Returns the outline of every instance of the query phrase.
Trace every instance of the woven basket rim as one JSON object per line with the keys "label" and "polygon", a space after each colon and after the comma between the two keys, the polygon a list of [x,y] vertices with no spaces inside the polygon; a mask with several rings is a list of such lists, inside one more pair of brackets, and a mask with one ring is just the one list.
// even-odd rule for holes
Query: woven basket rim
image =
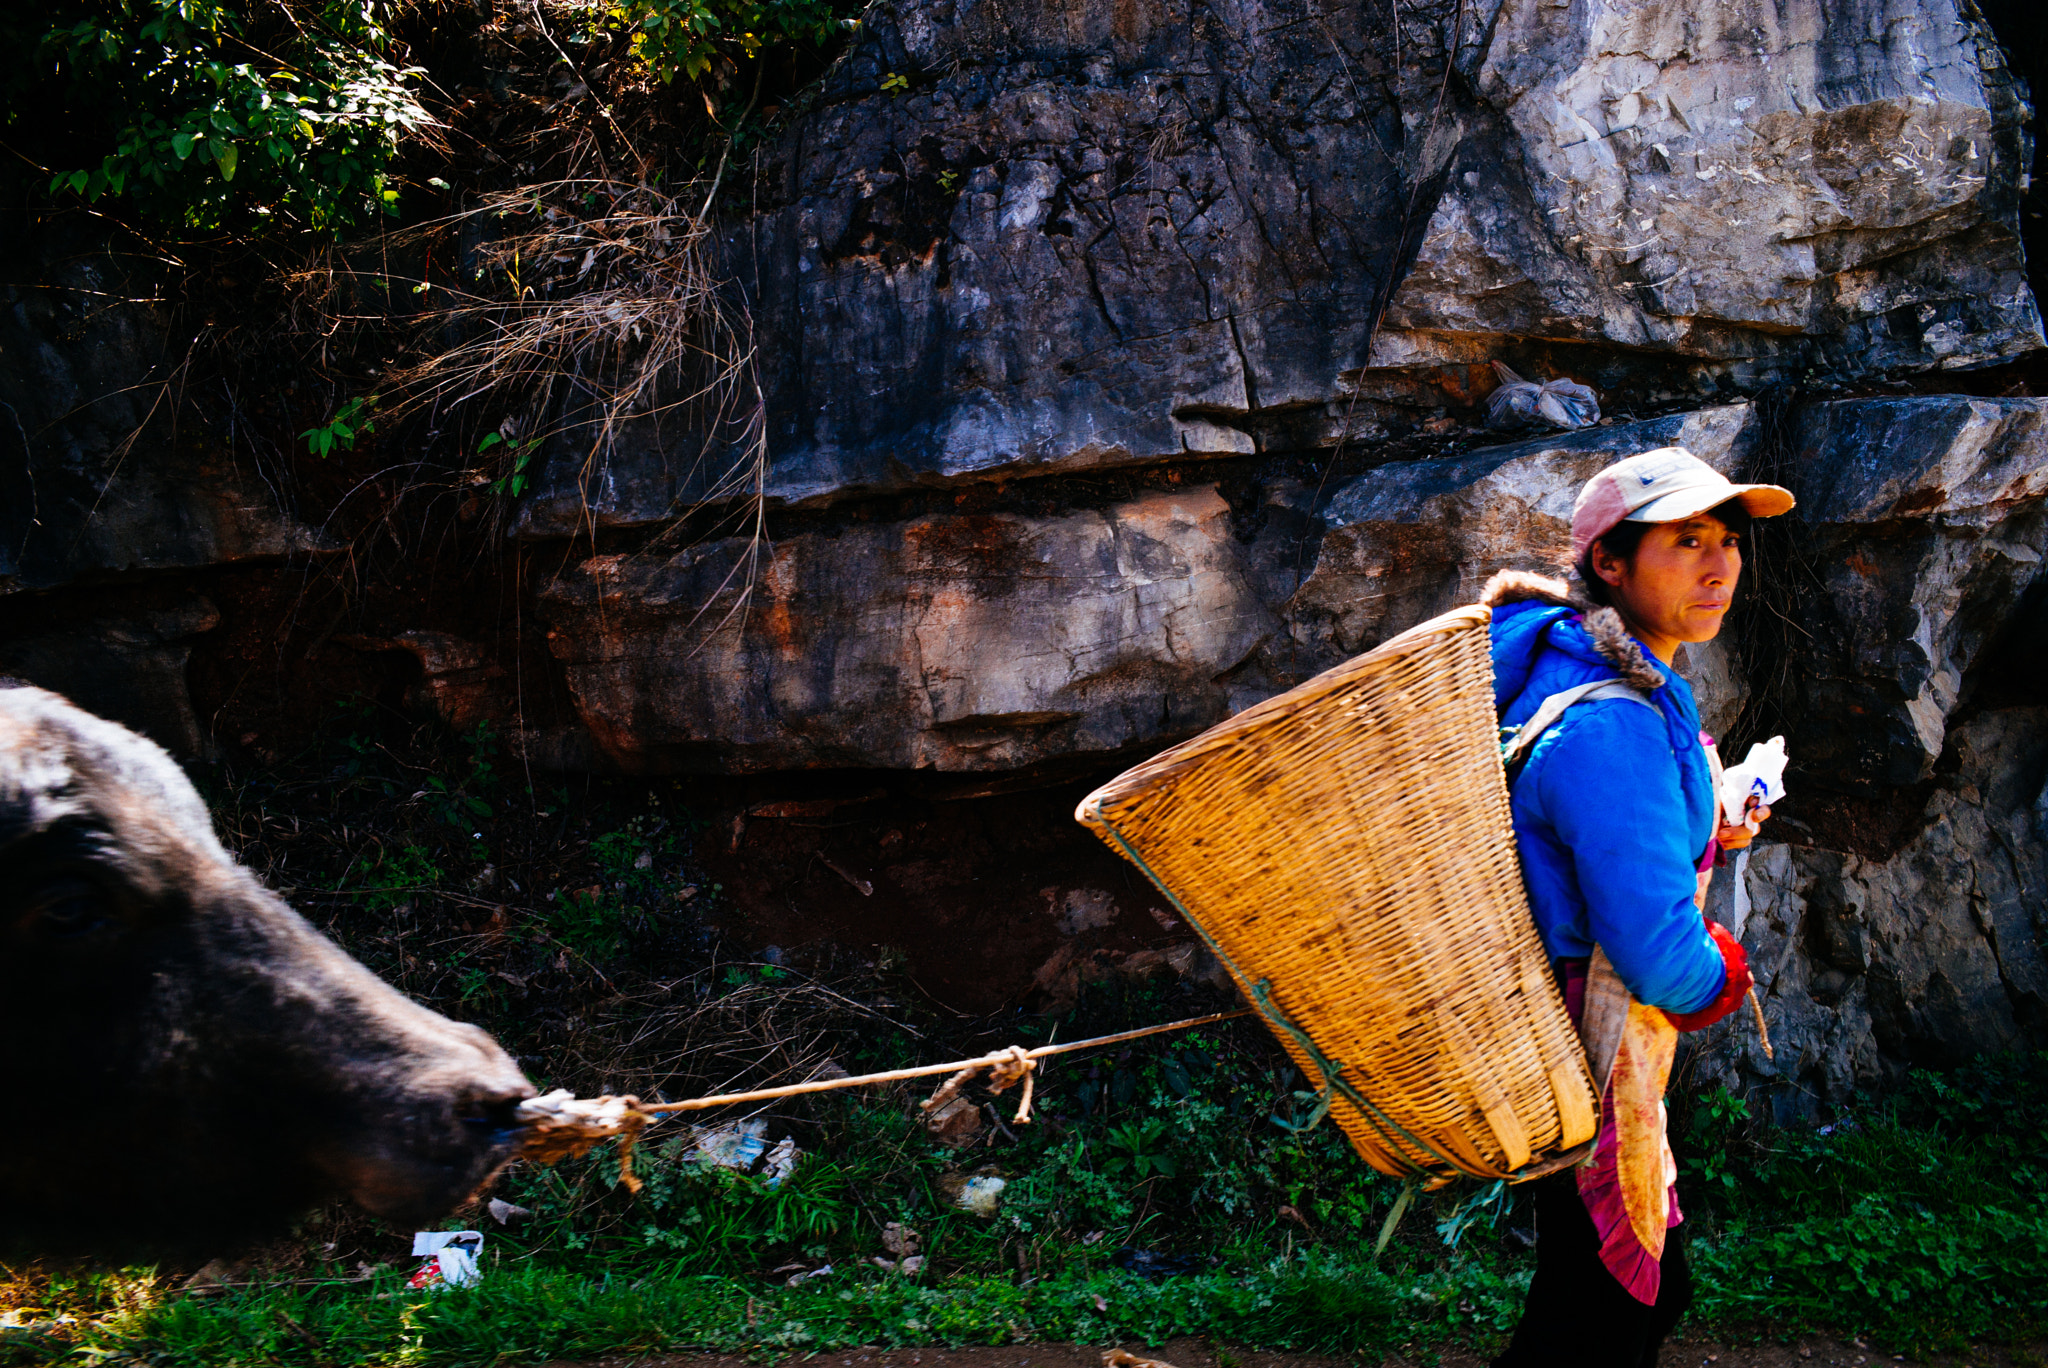
{"label": "woven basket rim", "polygon": [[1237,744],[1246,735],[1312,706],[1330,693],[1398,664],[1406,657],[1456,632],[1484,628],[1490,621],[1490,608],[1470,603],[1423,622],[1377,646],[1248,709],[1122,773],[1084,798],[1075,815],[1086,825],[1103,825],[1105,806],[1135,798],[1153,786]]}

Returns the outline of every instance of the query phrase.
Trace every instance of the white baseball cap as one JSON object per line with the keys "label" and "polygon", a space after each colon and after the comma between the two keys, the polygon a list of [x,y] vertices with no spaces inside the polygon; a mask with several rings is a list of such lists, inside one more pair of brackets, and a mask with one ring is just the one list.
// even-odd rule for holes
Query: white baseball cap
{"label": "white baseball cap", "polygon": [[1740,501],[1752,517],[1773,517],[1789,511],[1796,502],[1790,491],[1771,484],[1734,484],[1686,449],[1674,446],[1650,450],[1618,461],[1586,481],[1575,501],[1572,523],[1574,564],[1582,560],[1592,542],[1622,521],[1661,523],[1684,520],[1730,501]]}

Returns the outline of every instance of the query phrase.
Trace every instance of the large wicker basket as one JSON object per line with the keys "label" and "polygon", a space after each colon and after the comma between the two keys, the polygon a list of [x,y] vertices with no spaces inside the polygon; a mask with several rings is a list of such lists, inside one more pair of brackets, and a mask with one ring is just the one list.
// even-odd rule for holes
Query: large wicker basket
{"label": "large wicker basket", "polygon": [[1076,817],[1145,872],[1208,940],[1308,1078],[1327,1089],[1333,1116],[1368,1163],[1388,1173],[1446,1180],[1458,1173],[1519,1182],[1580,1158],[1596,1129],[1595,1088],[1527,907],[1514,846],[1492,702],[1487,609],[1474,605],[1429,621],[1130,770],[1083,800]]}

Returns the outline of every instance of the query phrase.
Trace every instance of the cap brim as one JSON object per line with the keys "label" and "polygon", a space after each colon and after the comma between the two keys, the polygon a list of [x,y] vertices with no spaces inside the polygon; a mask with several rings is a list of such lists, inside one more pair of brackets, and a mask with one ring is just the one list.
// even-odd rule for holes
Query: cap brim
{"label": "cap brim", "polygon": [[1774,517],[1790,511],[1796,502],[1791,492],[1779,486],[1763,484],[1712,486],[1678,491],[1651,501],[1626,515],[1626,521],[1661,523],[1679,521],[1700,514],[1731,500],[1739,500],[1752,518]]}

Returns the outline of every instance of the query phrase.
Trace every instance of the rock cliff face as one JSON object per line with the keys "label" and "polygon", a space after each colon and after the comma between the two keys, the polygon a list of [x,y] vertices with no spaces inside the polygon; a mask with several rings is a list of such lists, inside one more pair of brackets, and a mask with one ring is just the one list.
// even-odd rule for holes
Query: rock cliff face
{"label": "rock cliff face", "polygon": [[[883,5],[762,176],[763,210],[728,237],[763,336],[773,500],[813,503],[908,485],[1369,442],[1408,430],[1439,406],[1465,410],[1493,385],[1489,359],[1591,382],[1614,407],[1702,400],[1726,389],[1818,374],[1838,379],[1990,364],[2041,344],[2016,226],[2029,149],[2019,88],[1976,10],[1949,0],[1715,4],[1704,11],[1635,0],[1503,0],[1333,12],[1284,0],[1216,6],[1152,0],[1088,9],[946,0]],[[559,535],[589,516],[620,526],[661,521],[703,485],[692,440],[648,426],[594,468],[585,443],[566,439],[522,527]]]}
{"label": "rock cliff face", "polygon": [[743,588],[749,541],[720,541],[663,559],[618,554],[585,560],[542,590],[541,609],[583,716],[620,762],[642,769],[856,767],[1010,770],[1068,757],[1130,754],[1189,734],[1458,603],[1473,600],[1483,579],[1499,566],[1556,569],[1577,484],[1622,454],[1676,441],[1733,470],[1744,453],[1750,407],[1735,405],[1427,461],[1392,463],[1318,493],[1289,475],[1144,491],[1100,508],[1051,513],[939,514],[788,537],[767,550],[750,596]]}
{"label": "rock cliff face", "polygon": [[2020,96],[1997,48],[1973,12],[1953,6],[1717,4],[1706,12],[1627,0],[1554,6],[1511,0],[1501,6],[1476,74],[1475,130],[1435,212],[1415,270],[1402,285],[1377,361],[1412,360],[1450,343],[1449,359],[1490,335],[1561,337],[1670,351],[1744,379],[1818,364],[1836,374],[1981,364],[2034,344],[2039,322],[2015,284],[2024,277],[2010,218],[2023,172]]}
{"label": "rock cliff face", "polygon": [[[1845,382],[1990,364],[2042,345],[2015,224],[2029,156],[2022,91],[1974,9],[1940,2],[1715,6],[1704,13],[1624,0],[1403,7],[1398,26],[1279,4],[1066,8],[956,3],[885,6],[770,167],[765,210],[733,231],[763,332],[772,421],[767,499],[816,509],[863,497],[861,520],[657,557],[594,556],[545,586],[540,605],[579,711],[608,753],[632,768],[922,767],[979,773],[1131,757],[1187,734],[1462,600],[1496,567],[1554,567],[1576,484],[1618,454],[1679,441],[1725,470],[1782,479],[1801,496],[1798,526],[1758,545],[1768,586],[1747,627],[1688,660],[1713,730],[1786,730],[1805,797],[1719,894],[1759,955],[1781,1051],[1772,1065],[1723,1027],[1706,1071],[1769,1081],[1781,1111],[1837,1100],[1903,1062],[2048,1039],[2041,938],[2048,929],[2044,690],[2017,662],[2048,597],[2040,571],[2047,440],[2040,402],[1931,397],[1805,403],[1763,415],[1738,396],[1770,381]],[[1610,412],[1662,406],[1671,416],[1475,450],[1470,439],[1406,460],[1387,441],[1473,417],[1494,359],[1595,384]],[[642,436],[593,481],[555,476],[521,530],[559,532],[566,510],[622,527],[660,522],[691,490],[667,444]],[[758,553],[761,568],[745,604],[733,568]],[[961,509],[904,492],[965,487]],[[1117,481],[1070,478],[1113,465],[1146,472]]]}
{"label": "rock cliff face", "polygon": [[[761,164],[757,212],[725,225],[727,260],[756,324],[766,429],[759,535],[691,542],[673,532],[731,456],[674,417],[636,424],[597,458],[577,433],[548,454],[517,516],[504,600],[546,628],[547,661],[474,637],[424,601],[315,645],[419,662],[410,700],[462,726],[497,719],[533,760],[658,773],[925,772],[1010,788],[1109,772],[1464,600],[1498,567],[1555,569],[1577,484],[1621,454],[1679,442],[1724,470],[1791,484],[1800,510],[1758,539],[1755,602],[1724,640],[1687,658],[1714,732],[1790,738],[1795,798],[1716,899],[1754,951],[1780,1053],[1767,1063],[1735,1022],[1707,1040],[1702,1076],[1765,1084],[1787,1115],[1879,1080],[1899,1063],[2048,1040],[2048,573],[2048,400],[1934,392],[2043,346],[2017,226],[2030,152],[2022,90],[1974,7],[1959,0],[1439,2],[1329,12],[1297,2],[896,0],[873,9],[855,46]],[[225,445],[182,441],[150,405],[176,347],[148,309],[75,307],[98,287],[80,264],[8,299],[0,346],[0,588],[43,595],[90,583],[178,585],[158,606],[66,623],[58,606],[0,644],[0,665],[130,716],[190,754],[212,741],[177,682],[222,615],[187,572],[302,557],[326,545],[271,471]],[[1494,361],[1595,386],[1608,424],[1520,441],[1475,429]],[[1078,884],[1029,890],[1072,937],[1150,899]],[[928,872],[875,877],[882,889],[967,888]],[[1038,977],[1056,1001],[1079,970],[1056,954]],[[537,722],[527,708],[557,687],[564,718]]]}
{"label": "rock cliff face", "polygon": [[2042,403],[1940,399],[1818,404],[1801,415],[1794,480],[1805,534],[1786,570],[1805,579],[1797,603],[1801,645],[1783,678],[1791,742],[1820,804],[1787,803],[1786,844],[1765,844],[1718,889],[1718,914],[1750,944],[1780,1048],[1777,1061],[1765,1061],[1748,1030],[1722,1026],[1708,1072],[1731,1078],[1739,1068],[1781,1084],[1774,1095],[1781,1112],[1841,1100],[1903,1062],[1948,1063],[1980,1051],[2039,1046],[2048,1022],[2048,684],[2043,678],[2047,459]]}
{"label": "rock cliff face", "polygon": [[130,260],[9,235],[14,260],[46,262],[40,284],[0,286],[0,547],[0,595],[113,575],[200,568],[321,550],[325,540],[290,512],[281,465],[262,470],[244,443],[213,444],[193,432],[195,414],[181,412],[180,365],[191,340],[173,336],[158,311],[124,297],[137,288]]}
{"label": "rock cliff face", "polygon": [[[1151,751],[1463,601],[1499,567],[1556,569],[1577,485],[1620,454],[1677,442],[1733,474],[1752,473],[1770,441],[1755,409],[1744,403],[1478,451],[1459,458],[1387,464],[1316,496],[1286,476],[1231,499],[1217,485],[1148,493],[1103,508],[1055,515],[936,516],[779,541],[747,609],[724,589],[740,546],[714,545],[659,562],[607,556],[584,562],[545,590],[542,603],[578,702],[612,752],[634,767],[909,767],[985,771]],[[2048,689],[2040,668],[2048,593],[2048,401],[1943,397],[1833,401],[1801,410],[1781,453],[1801,503],[1796,536],[1746,622],[1683,659],[1711,731],[1726,735],[1758,689],[1790,739],[1793,796],[1746,866],[1719,875],[1718,914],[1752,946],[1780,1055],[1770,1064],[1750,1046],[1746,1017],[1717,1029],[1709,1076],[1749,1068],[1789,1114],[1882,1081],[1886,1068],[2040,1041],[2048,1029]],[[1768,662],[1759,620],[1789,603],[1797,615],[1794,659]]]}

